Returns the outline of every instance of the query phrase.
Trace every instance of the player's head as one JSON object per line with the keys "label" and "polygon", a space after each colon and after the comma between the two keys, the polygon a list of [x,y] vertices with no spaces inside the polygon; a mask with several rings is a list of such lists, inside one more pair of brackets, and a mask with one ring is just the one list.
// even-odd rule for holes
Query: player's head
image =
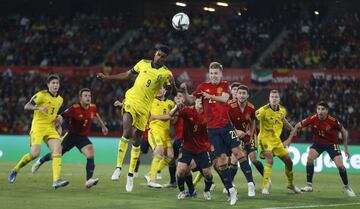
{"label": "player's head", "polygon": [[58,92],[60,85],[60,77],[56,74],[51,74],[47,77],[47,81],[46,79],[48,89],[51,93],[56,94]]}
{"label": "player's head", "polygon": [[197,98],[195,101],[195,109],[198,110],[198,111],[203,109],[202,100],[201,98]]}
{"label": "player's head", "polygon": [[157,97],[160,98],[164,97],[167,91],[165,87],[163,85],[159,90],[157,94]]}
{"label": "player's head", "polygon": [[157,49],[154,56],[154,60],[153,60],[155,64],[162,66],[165,63],[166,59],[170,52],[170,48],[168,46],[164,45],[160,45],[155,48]]}
{"label": "player's head", "polygon": [[82,88],[79,92],[79,100],[81,104],[88,105],[91,103],[91,92],[89,88]]}
{"label": "player's head", "polygon": [[240,85],[237,89],[237,98],[240,103],[243,103],[247,101],[249,97],[249,89],[248,87],[244,85]]}
{"label": "player's head", "polygon": [[183,104],[185,101],[184,95],[182,93],[178,92],[174,99],[174,102],[177,104]]}
{"label": "player's head", "polygon": [[270,91],[269,99],[270,105],[276,106],[279,105],[280,101],[280,94],[278,90],[274,89]]}
{"label": "player's head", "polygon": [[328,117],[329,105],[324,101],[320,101],[317,105],[317,106],[316,110],[318,115],[320,119],[326,119],[327,115]]}
{"label": "player's head", "polygon": [[217,62],[211,62],[209,66],[209,77],[211,84],[217,85],[217,84],[221,82],[222,78],[222,72],[223,68],[221,64]]}
{"label": "player's head", "polygon": [[231,94],[232,98],[237,99],[237,93],[238,87],[242,84],[238,82],[235,82],[231,84],[230,87]]}

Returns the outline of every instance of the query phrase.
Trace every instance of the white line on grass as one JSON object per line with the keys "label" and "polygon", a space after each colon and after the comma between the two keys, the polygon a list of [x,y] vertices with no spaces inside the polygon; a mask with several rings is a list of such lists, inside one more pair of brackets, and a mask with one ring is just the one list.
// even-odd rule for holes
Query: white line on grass
{"label": "white line on grass", "polygon": [[262,209],[288,209],[305,208],[310,208],[327,207],[334,207],[341,206],[356,205],[360,205],[360,202],[356,202],[358,203],[352,203],[336,204],[320,205],[311,205],[297,206],[281,207],[277,207],[263,208],[259,208]]}

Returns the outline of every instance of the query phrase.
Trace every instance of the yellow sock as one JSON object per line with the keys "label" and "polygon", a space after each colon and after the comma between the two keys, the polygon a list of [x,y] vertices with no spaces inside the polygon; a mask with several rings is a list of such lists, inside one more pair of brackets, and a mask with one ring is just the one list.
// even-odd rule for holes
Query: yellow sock
{"label": "yellow sock", "polygon": [[196,188],[196,186],[201,180],[203,176],[202,176],[201,172],[197,172],[197,173],[193,181],[194,188],[195,186]]}
{"label": "yellow sock", "polygon": [[136,165],[140,155],[140,146],[134,147],[136,146],[132,145],[131,154],[131,156],[129,168],[129,173],[134,174]]}
{"label": "yellow sock", "polygon": [[33,160],[33,158],[31,154],[29,153],[28,153],[24,155],[23,156],[19,162],[18,162],[14,168],[15,171],[18,172],[19,172],[20,169],[26,165],[32,160]]}
{"label": "yellow sock", "polygon": [[164,157],[160,162],[159,166],[158,171],[162,171],[161,170],[169,165],[170,159],[166,157]]}
{"label": "yellow sock", "polygon": [[118,146],[118,150],[117,163],[116,167],[122,168],[123,163],[128,147],[128,142],[129,140],[124,137],[120,138]]}
{"label": "yellow sock", "polygon": [[155,182],[157,173],[158,169],[159,171],[160,164],[163,158],[160,156],[155,154],[152,161],[150,169],[150,180],[154,182]]}
{"label": "yellow sock", "polygon": [[54,182],[60,179],[61,169],[61,154],[53,154],[52,157],[53,158],[52,161],[53,178],[53,180]]}
{"label": "yellow sock", "polygon": [[263,184],[263,188],[269,188],[269,181],[271,174],[272,169],[272,165],[266,164],[264,167]]}
{"label": "yellow sock", "polygon": [[287,168],[285,170],[286,178],[287,176],[288,185],[294,185],[294,182],[293,171]]}

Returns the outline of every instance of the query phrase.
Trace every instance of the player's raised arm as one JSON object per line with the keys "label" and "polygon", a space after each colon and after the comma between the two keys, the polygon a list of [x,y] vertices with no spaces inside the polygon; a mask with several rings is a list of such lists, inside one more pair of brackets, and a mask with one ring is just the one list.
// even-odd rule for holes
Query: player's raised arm
{"label": "player's raised arm", "polygon": [[128,80],[133,77],[133,76],[137,74],[132,68],[131,70],[125,71],[127,72],[111,75],[106,75],[102,73],[98,73],[97,75],[97,79],[98,78],[102,80]]}
{"label": "player's raised arm", "polygon": [[180,86],[180,88],[182,92],[186,103],[188,103],[190,105],[194,104],[196,99],[196,97],[192,95],[189,94],[188,91],[186,83],[182,83]]}

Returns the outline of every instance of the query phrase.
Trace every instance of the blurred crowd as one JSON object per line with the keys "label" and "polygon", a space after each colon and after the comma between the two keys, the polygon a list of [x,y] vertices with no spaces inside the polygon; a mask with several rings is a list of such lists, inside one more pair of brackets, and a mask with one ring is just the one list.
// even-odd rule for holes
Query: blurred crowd
{"label": "blurred crowd", "polygon": [[[324,101],[328,103],[330,108],[329,114],[337,118],[348,131],[360,131],[360,105],[359,101],[360,95],[360,80],[350,78],[342,79],[330,78],[332,79],[316,78],[312,78],[305,84],[292,83],[292,84],[283,89],[282,102],[287,109],[290,120],[293,125],[311,115],[316,113],[316,104],[320,101]],[[306,129],[301,136],[307,141],[311,141],[311,134],[310,129]],[[354,141],[350,143],[360,143],[360,141]]]}
{"label": "blurred crowd", "polygon": [[122,37],[126,29],[122,15],[116,16],[104,16],[81,14],[76,14],[72,17],[67,17],[59,16],[55,17],[47,16],[36,16],[30,17],[17,15],[7,16],[0,16],[0,65],[17,65],[40,66],[90,66],[101,63],[103,61],[107,51]]}
{"label": "blurred crowd", "polygon": [[360,69],[360,18],[358,13],[347,13],[338,17],[316,17],[312,19],[301,19],[289,29],[289,33],[283,42],[283,43],[275,52],[268,56],[263,64],[263,67],[268,68],[310,69],[320,68],[333,69]]}
{"label": "blurred crowd", "polygon": [[112,54],[108,54],[106,64],[113,66],[132,66],[134,61],[145,57],[152,58],[154,53],[154,43],[165,43],[171,46],[172,50],[167,62],[167,65],[171,67],[202,67],[207,66],[211,61],[216,60],[228,67],[249,67],[254,60],[274,38],[281,30],[283,26],[283,15],[276,18],[263,19],[241,16],[236,13],[229,15],[211,15],[199,14],[191,17],[191,24],[188,31],[182,32],[177,31],[171,27],[171,16],[160,16],[154,15],[146,17],[140,27],[136,29],[126,40],[124,44],[119,47],[116,52]]}

